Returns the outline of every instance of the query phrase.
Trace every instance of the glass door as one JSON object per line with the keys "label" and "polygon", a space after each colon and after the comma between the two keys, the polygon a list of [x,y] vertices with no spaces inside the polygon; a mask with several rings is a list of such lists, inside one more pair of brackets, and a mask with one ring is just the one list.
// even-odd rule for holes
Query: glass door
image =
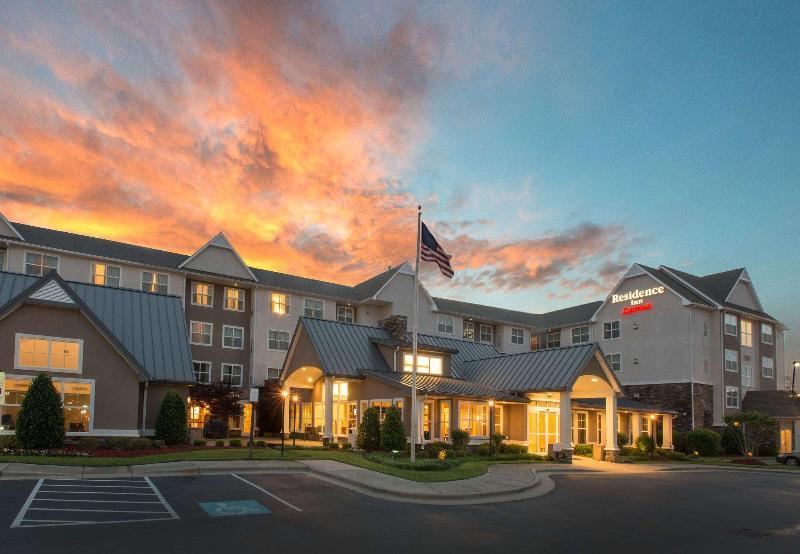
{"label": "glass door", "polygon": [[547,402],[542,404],[554,404],[556,407],[546,405],[542,406],[530,406],[528,412],[528,429],[529,451],[538,454],[542,454],[546,455],[550,444],[557,444],[559,439],[558,430],[559,411],[557,407],[558,403]]}
{"label": "glass door", "polygon": [[792,451],[792,427],[783,427],[780,431],[780,453],[787,453]]}
{"label": "glass door", "polygon": [[429,401],[424,403],[423,410],[423,436],[424,440],[432,440],[433,436],[433,401]]}
{"label": "glass door", "polygon": [[440,403],[440,425],[439,429],[440,433],[440,439],[446,442],[449,438],[450,432],[450,407],[451,405],[449,400],[442,400]]}

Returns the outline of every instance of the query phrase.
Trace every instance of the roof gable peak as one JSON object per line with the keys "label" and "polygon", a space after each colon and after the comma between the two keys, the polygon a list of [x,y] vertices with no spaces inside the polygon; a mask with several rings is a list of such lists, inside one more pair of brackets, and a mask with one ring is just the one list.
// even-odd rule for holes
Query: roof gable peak
{"label": "roof gable peak", "polygon": [[6,218],[2,212],[0,212],[0,236],[3,236],[17,239],[22,241],[26,240],[24,238],[18,231],[10,221]]}
{"label": "roof gable peak", "polygon": [[[258,282],[254,274],[225,236],[222,231],[215,235],[194,253],[178,266],[182,269],[192,269],[206,273],[214,273],[231,277],[250,280]],[[224,254],[213,254],[214,249],[221,250]]]}

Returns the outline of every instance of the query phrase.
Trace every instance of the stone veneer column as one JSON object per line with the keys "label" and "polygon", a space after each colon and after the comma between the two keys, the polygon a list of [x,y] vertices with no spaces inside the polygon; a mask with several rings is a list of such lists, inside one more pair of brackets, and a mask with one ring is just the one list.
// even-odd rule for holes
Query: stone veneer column
{"label": "stone veneer column", "polygon": [[664,414],[662,417],[662,448],[664,449],[673,450],[673,446],[672,419],[673,421],[672,415],[668,414]]}
{"label": "stone veneer column", "polygon": [[564,391],[559,393],[559,438],[560,452],[557,453],[559,460],[568,463],[572,463],[572,456],[573,450],[571,441],[572,429],[571,391]]}
{"label": "stone veneer column", "polygon": [[613,392],[605,398],[605,415],[606,437],[606,443],[604,451],[604,461],[614,463],[619,461],[619,450],[617,444],[617,400],[616,396]]}
{"label": "stone veneer column", "polygon": [[324,432],[323,437],[329,439],[333,437],[333,376],[326,376],[324,382],[323,388],[324,410]]}

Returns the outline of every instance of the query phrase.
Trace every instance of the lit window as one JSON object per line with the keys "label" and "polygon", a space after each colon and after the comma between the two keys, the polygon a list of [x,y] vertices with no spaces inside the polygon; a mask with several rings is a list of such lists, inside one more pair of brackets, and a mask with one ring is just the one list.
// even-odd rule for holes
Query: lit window
{"label": "lit window", "polygon": [[454,331],[454,318],[448,315],[438,314],[438,332],[442,334],[452,335]]}
{"label": "lit window", "polygon": [[774,334],[772,325],[761,323],[761,342],[765,344],[774,344]]}
{"label": "lit window", "polygon": [[[427,374],[442,375],[443,362],[441,357],[430,357],[432,356],[417,355],[417,372]],[[404,372],[413,372],[413,354],[404,354]]]}
{"label": "lit window", "polygon": [[734,350],[729,349],[725,349],[725,356],[724,367],[726,371],[734,372],[738,372],[738,352]]}
{"label": "lit window", "polygon": [[285,294],[278,293],[272,292],[270,295],[270,304],[272,313],[282,315],[289,314],[290,305],[289,304],[289,296]]}
{"label": "lit window", "polygon": [[742,365],[742,386],[747,387],[753,387],[753,369],[754,368]]}
{"label": "lit window", "polygon": [[[55,389],[58,393],[64,410],[64,428],[67,433],[82,433],[89,432],[92,427],[92,380],[82,380],[53,378],[52,382]],[[5,381],[5,395],[0,397],[0,430],[11,430],[15,429],[18,416],[22,401],[32,381],[32,377],[6,376]]]}
{"label": "lit window", "polygon": [[282,331],[270,330],[268,332],[268,349],[273,350],[277,350],[288,351],[290,339],[290,333]]}
{"label": "lit window", "polygon": [[518,345],[524,345],[525,335],[524,329],[520,328],[511,328],[511,343]]}
{"label": "lit window", "polygon": [[242,289],[226,287],[224,290],[225,299],[224,306],[224,310],[235,311],[245,311],[245,290]]}
{"label": "lit window", "polygon": [[190,321],[190,341],[192,344],[210,346],[212,345],[213,323]]}
{"label": "lit window", "polygon": [[348,382],[343,382],[341,383],[333,383],[333,400],[348,400]]}
{"label": "lit window", "polygon": [[213,306],[213,297],[214,289],[213,285],[202,283],[192,282],[192,304],[199,306],[209,307]]}
{"label": "lit window", "polygon": [[604,339],[606,340],[618,338],[620,337],[620,320],[608,322],[604,322]]}
{"label": "lit window", "polygon": [[239,364],[224,364],[223,362],[221,374],[223,383],[238,387],[241,387],[243,382],[243,366]]}
{"label": "lit window", "polygon": [[621,370],[621,354],[610,354],[606,355],[606,359],[609,365],[613,371],[618,372]]}
{"label": "lit window", "polygon": [[474,323],[465,321],[463,324],[463,337],[465,340],[474,341],[475,339],[475,332]]}
{"label": "lit window", "polygon": [[640,416],[640,422],[641,420],[640,426],[640,430],[641,434],[645,435],[649,435],[650,423],[650,419],[646,416]]}
{"label": "lit window", "polygon": [[494,330],[493,326],[489,325],[481,324],[479,328],[480,336],[480,342],[489,343],[493,343],[493,334]]}
{"label": "lit window", "polygon": [[762,369],[762,376],[766,378],[775,378],[774,362],[773,358],[769,357],[761,357]]}
{"label": "lit window", "polygon": [[726,408],[739,408],[739,388],[735,386],[725,386],[726,394]]}
{"label": "lit window", "polygon": [[168,292],[168,275],[166,274],[156,273],[144,271],[142,274],[142,290],[146,292],[165,294]]}
{"label": "lit window", "polygon": [[120,268],[116,266],[112,266],[102,263],[92,263],[92,280],[93,284],[103,286],[116,287],[120,287]]}
{"label": "lit window", "polygon": [[553,331],[547,333],[546,338],[546,348],[553,348],[560,347],[560,335],[561,337],[560,331]]}
{"label": "lit window", "polygon": [[590,335],[589,326],[583,326],[579,327],[572,328],[572,345],[588,343],[590,339]]}
{"label": "lit window", "polygon": [[752,322],[747,320],[741,320],[741,342],[742,346],[748,347],[752,347]]}
{"label": "lit window", "polygon": [[471,437],[487,437],[489,429],[488,423],[488,405],[484,403],[476,403],[459,401],[458,405],[459,409],[459,428],[468,432]]}
{"label": "lit window", "polygon": [[540,337],[537,335],[531,335],[531,350],[534,351],[539,349],[540,347]]}
{"label": "lit window", "polygon": [[61,371],[81,371],[82,360],[81,355],[82,341],[78,339],[66,339],[17,334],[17,368],[37,368]]}
{"label": "lit window", "polygon": [[603,421],[605,414],[598,412],[596,417],[597,421],[596,430],[596,443],[604,443],[603,430]]}
{"label": "lit window", "polygon": [[281,370],[280,368],[268,368],[267,371],[267,379],[273,380],[277,380],[280,378]]}
{"label": "lit window", "polygon": [[727,335],[736,336],[738,333],[738,320],[737,315],[725,313],[724,316],[724,333]]}
{"label": "lit window", "polygon": [[321,300],[306,298],[304,301],[304,316],[307,317],[321,319],[323,318],[323,303]]}
{"label": "lit window", "polygon": [[340,305],[337,308],[337,321],[344,323],[355,323],[355,311],[353,307]]}
{"label": "lit window", "polygon": [[193,361],[193,369],[196,382],[206,383],[210,382],[211,378],[211,362],[197,361]]}
{"label": "lit window", "polygon": [[58,259],[56,256],[52,256],[36,253],[31,253],[26,253],[25,273],[29,275],[42,276],[53,270],[57,270],[58,263]]}
{"label": "lit window", "polygon": [[244,328],[240,327],[224,325],[223,328],[223,348],[243,349],[244,333]]}

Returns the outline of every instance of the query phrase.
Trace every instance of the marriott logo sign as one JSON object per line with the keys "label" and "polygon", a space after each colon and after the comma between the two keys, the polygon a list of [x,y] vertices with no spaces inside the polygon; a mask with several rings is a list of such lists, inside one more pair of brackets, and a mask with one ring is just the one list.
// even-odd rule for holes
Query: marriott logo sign
{"label": "marriott logo sign", "polygon": [[616,294],[612,295],[612,303],[616,303],[630,301],[632,305],[642,304],[643,298],[657,295],[664,294],[665,290],[664,286],[655,287],[646,289],[639,289],[621,294]]}

